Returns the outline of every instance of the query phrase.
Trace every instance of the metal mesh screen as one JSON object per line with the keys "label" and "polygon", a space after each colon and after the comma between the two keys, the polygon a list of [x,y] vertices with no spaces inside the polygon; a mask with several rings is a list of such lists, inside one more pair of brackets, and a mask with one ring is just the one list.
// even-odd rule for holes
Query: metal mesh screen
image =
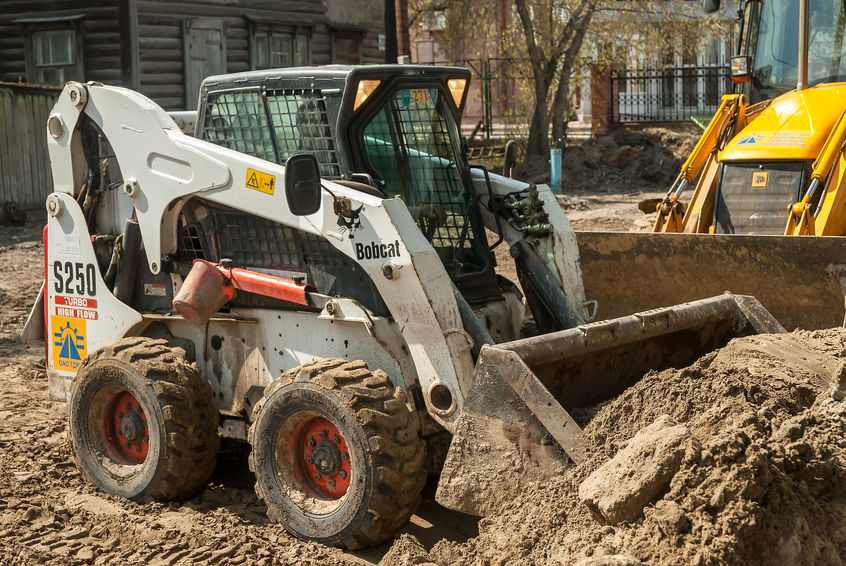
{"label": "metal mesh screen", "polygon": [[789,205],[798,201],[804,169],[803,163],[769,163],[762,168],[753,164],[726,164],[723,169],[718,196],[715,217],[715,232],[720,233],[728,233],[774,235],[783,234]]}
{"label": "metal mesh screen", "polygon": [[261,93],[257,90],[250,91],[233,91],[208,94],[207,107],[203,123],[203,139],[222,146],[269,161],[277,161]]}
{"label": "metal mesh screen", "polygon": [[337,263],[338,252],[325,240],[318,237],[256,216],[226,213],[221,212],[215,214],[217,241],[220,257],[231,258],[236,266],[284,269],[295,271],[305,271],[307,265],[324,265]]}
{"label": "metal mesh screen", "polygon": [[451,139],[446,114],[448,110],[440,100],[438,89],[401,89],[366,128],[364,134],[366,151],[372,165],[384,181],[389,196],[401,196],[426,237],[447,265],[454,259],[462,263],[461,271],[465,273],[482,270],[485,260],[472,252],[475,240],[471,224],[467,221],[468,195],[464,190],[459,169],[455,161],[456,150]]}
{"label": "metal mesh screen", "polygon": [[206,259],[205,247],[206,248],[204,232],[199,224],[191,224],[184,227],[180,232],[179,259],[182,261],[192,261],[196,259]]}
{"label": "metal mesh screen", "polygon": [[341,173],[330,129],[324,101],[319,90],[284,89],[267,92],[266,99],[259,90],[232,91],[209,94],[203,125],[203,139],[265,160],[282,164],[292,155],[298,153],[311,153],[318,159],[322,177],[332,179],[341,178]]}
{"label": "metal mesh screen", "polygon": [[291,155],[304,152],[313,154],[318,161],[322,178],[340,178],[341,174],[329,125],[324,102],[319,90],[285,89],[267,92],[267,102],[279,153],[279,163],[284,163]]}

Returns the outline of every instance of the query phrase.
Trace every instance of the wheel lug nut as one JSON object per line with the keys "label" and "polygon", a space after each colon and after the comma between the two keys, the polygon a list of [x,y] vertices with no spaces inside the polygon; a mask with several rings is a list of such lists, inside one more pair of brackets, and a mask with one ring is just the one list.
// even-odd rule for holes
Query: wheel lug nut
{"label": "wheel lug nut", "polygon": [[328,437],[328,434],[326,430],[322,430],[321,432],[320,430],[319,436],[324,439]]}
{"label": "wheel lug nut", "polygon": [[309,464],[313,464],[313,458],[309,457],[310,458],[307,458],[306,462]]}
{"label": "wheel lug nut", "polygon": [[145,443],[149,443],[149,439],[146,435],[143,439],[144,444]]}
{"label": "wheel lug nut", "polygon": [[315,473],[314,478],[316,480],[320,480],[322,477],[322,475],[318,472],[319,473]]}
{"label": "wheel lug nut", "polygon": [[344,452],[341,456],[342,459],[344,460],[348,460],[349,458],[349,454],[346,452]]}
{"label": "wheel lug nut", "polygon": [[127,402],[125,405],[125,409],[128,411],[131,411],[132,407],[131,403]]}
{"label": "wheel lug nut", "polygon": [[339,475],[342,479],[346,479],[347,477],[347,472],[343,469],[339,471]]}
{"label": "wheel lug nut", "polygon": [[333,440],[336,444],[340,444],[341,439],[340,438],[338,435],[335,435],[333,439]]}
{"label": "wheel lug nut", "polygon": [[118,412],[117,415],[117,417],[122,419],[124,415],[123,412]]}
{"label": "wheel lug nut", "polygon": [[312,447],[314,447],[316,444],[316,442],[314,438],[310,438],[308,442],[308,445]]}
{"label": "wheel lug nut", "polygon": [[335,480],[330,478],[328,481],[328,485],[331,487],[335,487],[336,483]]}
{"label": "wheel lug nut", "polygon": [[138,453],[141,453],[142,451],[142,447],[140,443],[138,444],[137,444],[135,448]]}

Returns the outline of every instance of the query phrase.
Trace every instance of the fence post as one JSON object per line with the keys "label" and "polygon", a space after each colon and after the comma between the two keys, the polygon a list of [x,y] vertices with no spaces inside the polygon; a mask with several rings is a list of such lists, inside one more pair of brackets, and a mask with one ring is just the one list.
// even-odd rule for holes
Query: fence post
{"label": "fence post", "polygon": [[592,66],[591,71],[591,130],[593,135],[601,135],[609,133],[610,116],[612,108],[611,83],[611,74],[608,69],[597,66]]}

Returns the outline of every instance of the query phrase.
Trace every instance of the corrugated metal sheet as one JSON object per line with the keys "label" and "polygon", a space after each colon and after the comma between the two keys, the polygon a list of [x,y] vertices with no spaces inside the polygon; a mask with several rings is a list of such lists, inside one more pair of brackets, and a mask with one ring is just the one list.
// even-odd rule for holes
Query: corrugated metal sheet
{"label": "corrugated metal sheet", "polygon": [[16,202],[20,207],[30,209],[41,208],[53,187],[47,143],[46,120],[62,89],[10,83],[0,83],[0,205],[9,202]]}

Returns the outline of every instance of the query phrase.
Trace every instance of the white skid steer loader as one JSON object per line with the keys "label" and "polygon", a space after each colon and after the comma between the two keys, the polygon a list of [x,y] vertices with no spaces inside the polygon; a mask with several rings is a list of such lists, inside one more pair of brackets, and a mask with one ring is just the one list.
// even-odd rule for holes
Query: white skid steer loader
{"label": "white skid steer loader", "polygon": [[[504,178],[466,164],[458,127],[470,74],[465,69],[405,66],[329,67],[256,72],[207,78],[202,87],[195,135],[186,135],[169,115],[140,93],[99,84],[67,83],[47,122],[55,191],[47,199],[48,222],[44,232],[45,282],[23,334],[26,340],[45,339],[50,397],[68,401],[73,450],[84,477],[108,493],[137,500],[186,498],[201,490],[211,474],[220,436],[249,442],[257,490],[272,517],[297,536],[355,549],[390,539],[412,514],[426,479],[425,440],[446,430],[453,434],[436,497],[447,507],[483,515],[487,490],[518,489],[524,479],[555,472],[586,455],[581,425],[567,411],[609,399],[652,368],[684,364],[737,335],[782,329],[752,298],[728,295],[587,325],[591,304],[584,300],[575,235],[550,190]],[[509,245],[540,336],[521,337],[525,308],[518,286],[496,275],[486,229]]]}

